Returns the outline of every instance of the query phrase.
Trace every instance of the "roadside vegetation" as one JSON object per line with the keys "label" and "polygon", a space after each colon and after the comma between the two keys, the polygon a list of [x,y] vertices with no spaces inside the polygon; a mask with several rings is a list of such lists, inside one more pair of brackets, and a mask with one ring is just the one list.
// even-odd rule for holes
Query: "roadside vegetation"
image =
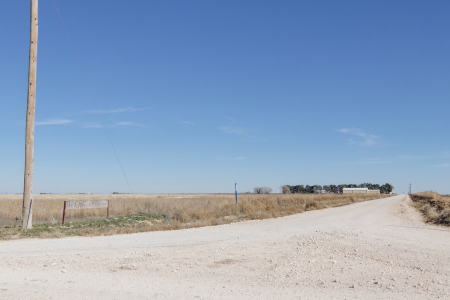
{"label": "roadside vegetation", "polygon": [[410,195],[413,202],[413,206],[423,213],[425,218],[428,223],[450,226],[450,195],[441,195],[433,191],[428,191]]}
{"label": "roadside vegetation", "polygon": [[[175,194],[155,195],[133,194],[98,195],[82,194],[55,194],[35,195],[33,209],[33,229],[24,232],[20,227],[21,220],[22,195],[0,195],[0,239],[13,239],[29,237],[97,236],[163,230],[170,230],[224,224],[246,220],[273,218],[300,213],[305,211],[321,209],[381,198],[387,196],[380,194],[357,194],[345,195],[332,194],[238,194],[239,202],[236,206],[234,194]],[[83,200],[110,200],[110,218],[106,219],[106,208],[74,210],[67,210],[66,215],[66,224],[62,225],[62,214],[64,201],[79,201]]]}

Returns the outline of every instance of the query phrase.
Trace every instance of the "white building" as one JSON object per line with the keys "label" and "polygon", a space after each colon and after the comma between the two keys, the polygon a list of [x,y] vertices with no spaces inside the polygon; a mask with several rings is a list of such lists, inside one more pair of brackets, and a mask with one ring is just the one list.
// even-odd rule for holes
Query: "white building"
{"label": "white building", "polygon": [[343,188],[343,194],[380,194],[380,190],[370,190],[367,188]]}

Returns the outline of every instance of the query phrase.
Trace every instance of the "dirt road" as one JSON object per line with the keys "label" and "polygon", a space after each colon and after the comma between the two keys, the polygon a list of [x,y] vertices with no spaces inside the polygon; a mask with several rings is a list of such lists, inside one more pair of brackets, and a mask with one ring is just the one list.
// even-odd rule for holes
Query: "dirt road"
{"label": "dirt road", "polygon": [[420,215],[407,205],[408,197],[401,195],[392,197],[269,220],[252,221],[219,226],[166,232],[153,232],[116,236],[85,238],[81,237],[73,238],[40,240],[36,239],[0,242],[0,299],[243,299],[450,299],[450,229],[422,224]]}

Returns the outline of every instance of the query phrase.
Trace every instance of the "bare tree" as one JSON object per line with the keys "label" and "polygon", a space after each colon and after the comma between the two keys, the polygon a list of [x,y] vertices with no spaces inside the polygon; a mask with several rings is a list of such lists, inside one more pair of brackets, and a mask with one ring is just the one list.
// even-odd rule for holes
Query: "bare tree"
{"label": "bare tree", "polygon": [[272,188],[268,187],[263,187],[263,192],[264,194],[268,194],[272,192],[273,191]]}
{"label": "bare tree", "polygon": [[290,194],[291,192],[290,187],[286,185],[282,185],[281,187],[280,185],[280,190],[281,190],[283,194]]}
{"label": "bare tree", "polygon": [[255,187],[254,189],[254,193],[259,194],[270,194],[268,193],[272,192],[272,188],[268,187]]}

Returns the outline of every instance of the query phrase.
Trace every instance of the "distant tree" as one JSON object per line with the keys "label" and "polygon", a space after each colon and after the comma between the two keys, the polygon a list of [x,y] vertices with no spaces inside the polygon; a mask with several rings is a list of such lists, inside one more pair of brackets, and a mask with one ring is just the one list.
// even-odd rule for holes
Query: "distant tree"
{"label": "distant tree", "polygon": [[311,189],[311,186],[310,185],[306,185],[304,189],[304,193],[309,193]]}
{"label": "distant tree", "polygon": [[331,190],[331,192],[335,193],[339,193],[339,187],[336,185],[331,185],[329,186]]}
{"label": "distant tree", "polygon": [[323,188],[322,187],[321,185],[314,185],[314,186],[313,190],[314,188],[314,193],[321,193]]}
{"label": "distant tree", "polygon": [[290,189],[291,193],[304,193],[304,186],[302,185],[297,185],[295,186],[290,186]]}
{"label": "distant tree", "polygon": [[306,185],[305,188],[305,193],[314,193],[314,186],[312,186]]}
{"label": "distant tree", "polygon": [[281,192],[284,194],[290,194],[291,192],[291,187],[287,185],[284,185],[280,187]]}
{"label": "distant tree", "polygon": [[393,192],[394,186],[388,183],[385,184],[389,192],[389,193]]}
{"label": "distant tree", "polygon": [[379,184],[365,183],[360,185],[362,187],[368,188],[370,190],[378,190],[380,189],[380,185]]}
{"label": "distant tree", "polygon": [[297,189],[297,193],[305,193],[305,189],[304,185],[297,185],[296,188]]}
{"label": "distant tree", "polygon": [[380,193],[382,189],[384,193],[389,194],[393,191],[394,187],[391,184],[388,183],[384,184],[382,187],[381,185],[380,191]]}
{"label": "distant tree", "polygon": [[255,187],[254,190],[255,193],[258,194],[267,194],[271,192],[272,192],[272,188],[268,187]]}
{"label": "distant tree", "polygon": [[273,191],[272,188],[268,187],[263,187],[262,189],[262,193],[267,194],[271,193]]}
{"label": "distant tree", "polygon": [[338,185],[338,187],[339,193],[343,193],[343,189],[346,188],[348,188],[348,185],[344,184],[342,184]]}
{"label": "distant tree", "polygon": [[300,185],[294,185],[296,186],[286,185],[279,188],[283,191],[282,187],[286,187],[286,193],[288,188],[291,193],[319,193],[323,191],[323,190],[329,193],[342,193],[344,188],[367,188],[370,190],[380,190],[381,193],[390,193],[395,188],[391,184],[387,183],[381,186],[378,184],[374,184],[365,182],[360,184],[351,184],[329,185],[324,185],[323,187],[320,185],[312,185],[314,186],[307,185],[306,186]]}

